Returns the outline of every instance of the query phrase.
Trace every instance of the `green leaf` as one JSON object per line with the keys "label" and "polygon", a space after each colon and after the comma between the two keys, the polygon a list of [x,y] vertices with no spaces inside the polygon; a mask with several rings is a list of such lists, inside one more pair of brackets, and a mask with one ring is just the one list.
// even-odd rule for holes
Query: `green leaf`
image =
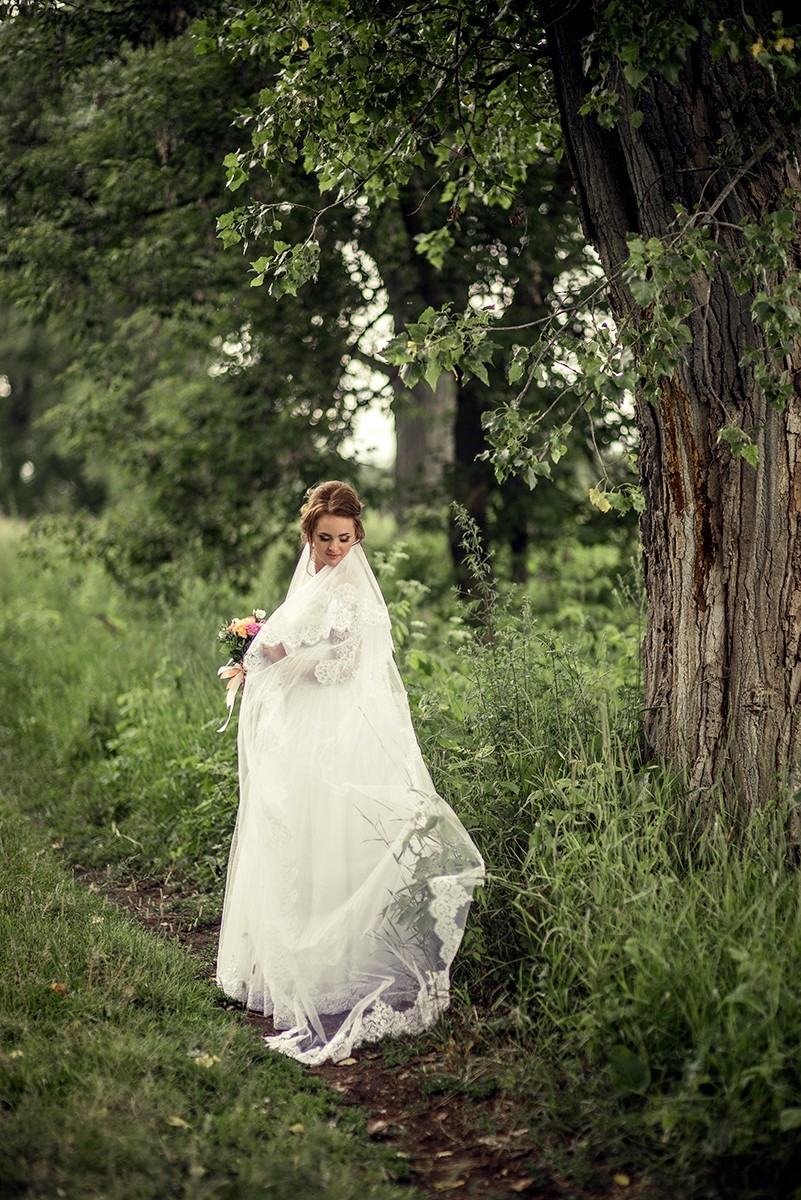
{"label": "green leaf", "polygon": [[424,374],[425,381],[433,391],[436,387],[437,382],[444,369],[441,364],[437,359],[430,359],[425,367]]}
{"label": "green leaf", "polygon": [[229,228],[223,228],[218,235],[223,242],[226,249],[242,241],[242,235],[236,230]]}
{"label": "green leaf", "polygon": [[533,491],[539,478],[551,478],[551,468],[549,463],[534,460],[525,468],[524,477],[528,487]]}
{"label": "green leaf", "polygon": [[232,191],[236,191],[247,181],[249,177],[246,171],[239,167],[229,170],[226,187]]}
{"label": "green leaf", "polygon": [[789,1107],[781,1110],[779,1114],[779,1128],[781,1132],[789,1132],[801,1128],[801,1108],[795,1107]]}
{"label": "green leaf", "polygon": [[401,365],[399,373],[402,380],[407,387],[411,389],[418,384],[423,376],[423,368],[419,363],[407,361]]}
{"label": "green leaf", "polygon": [[669,60],[660,63],[660,69],[662,74],[669,84],[674,87],[678,84],[680,71],[683,64],[680,60]]}
{"label": "green leaf", "polygon": [[478,378],[486,386],[490,385],[489,376],[485,364],[478,358],[474,354],[465,358],[461,364],[463,373],[466,379],[471,375]]}
{"label": "green leaf", "polygon": [[651,1072],[647,1065],[626,1046],[619,1044],[612,1047],[609,1053],[609,1070],[613,1087],[620,1095],[645,1095],[651,1083]]}
{"label": "green leaf", "polygon": [[443,227],[428,233],[416,235],[414,239],[416,252],[424,256],[438,270],[442,269],[447,255],[456,242],[450,227]]}
{"label": "green leaf", "polygon": [[733,457],[741,457],[754,468],[758,465],[759,453],[758,449],[747,432],[737,427],[730,426],[718,430],[718,441],[725,441],[729,446]]}
{"label": "green leaf", "polygon": [[637,304],[643,307],[647,307],[655,298],[661,290],[659,285],[652,279],[633,278],[629,283],[630,290]]}
{"label": "green leaf", "polygon": [[624,75],[628,84],[635,90],[638,88],[648,75],[648,69],[637,65],[632,62],[624,66]]}

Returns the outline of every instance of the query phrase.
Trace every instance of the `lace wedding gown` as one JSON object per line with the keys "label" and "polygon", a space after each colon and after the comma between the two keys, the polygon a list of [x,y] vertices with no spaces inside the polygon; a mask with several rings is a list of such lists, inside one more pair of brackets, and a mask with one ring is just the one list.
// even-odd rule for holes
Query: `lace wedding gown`
{"label": "lace wedding gown", "polygon": [[358,544],[337,564],[312,575],[308,548],[302,553],[286,599],[261,630],[246,656],[247,677],[239,721],[240,804],[229,862],[217,970],[218,985],[232,998],[273,1017],[278,1034],[265,1040],[272,1048],[308,1064],[345,1058],[359,1044],[428,1028],[449,1002],[449,968],[460,943],[473,890],[483,879],[483,861],[458,818],[434,790],[413,731],[406,694],[394,661],[387,608],[362,548]]}

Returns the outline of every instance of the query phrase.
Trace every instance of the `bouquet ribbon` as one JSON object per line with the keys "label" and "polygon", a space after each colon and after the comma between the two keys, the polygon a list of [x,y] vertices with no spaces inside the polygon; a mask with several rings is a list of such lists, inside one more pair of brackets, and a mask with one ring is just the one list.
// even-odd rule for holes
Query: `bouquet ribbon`
{"label": "bouquet ribbon", "polygon": [[237,694],[244,683],[246,673],[242,664],[229,663],[225,666],[220,667],[217,672],[219,677],[227,680],[226,687],[226,700],[228,715],[223,725],[218,728],[217,733],[224,732],[227,728],[232,716]]}

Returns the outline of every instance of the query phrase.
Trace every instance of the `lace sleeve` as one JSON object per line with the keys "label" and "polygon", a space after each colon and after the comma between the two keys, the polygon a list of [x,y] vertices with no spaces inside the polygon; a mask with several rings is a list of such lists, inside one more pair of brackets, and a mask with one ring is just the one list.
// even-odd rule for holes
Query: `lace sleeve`
{"label": "lace sleeve", "polygon": [[300,620],[291,621],[276,614],[247,653],[245,664],[248,670],[256,670],[280,663],[288,683],[292,678],[325,686],[347,682],[355,678],[361,666],[364,634],[367,627],[388,626],[388,617],[383,609],[350,583],[345,582],[334,587],[325,597],[323,602],[304,612]]}
{"label": "lace sleeve", "polygon": [[336,588],[326,607],[328,632],[315,649],[314,659],[310,664],[309,676],[321,685],[328,686],[354,679],[359,667],[364,617],[363,606],[353,585],[346,584]]}

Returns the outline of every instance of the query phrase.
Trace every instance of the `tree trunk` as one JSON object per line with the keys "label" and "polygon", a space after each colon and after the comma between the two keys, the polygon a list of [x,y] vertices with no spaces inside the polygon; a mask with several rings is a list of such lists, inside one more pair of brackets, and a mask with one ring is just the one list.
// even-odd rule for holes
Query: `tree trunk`
{"label": "tree trunk", "polygon": [[[801,510],[801,353],[793,347],[794,397],[784,413],[775,412],[740,361],[746,349],[762,344],[750,314],[751,296],[738,296],[727,273],[721,272],[710,281],[702,272],[692,281],[691,343],[681,367],[664,384],[659,405],[637,401],[641,442],[640,475],[647,506],[641,522],[648,614],[644,651],[646,735],[657,755],[682,767],[701,794],[718,780],[727,787],[728,799],[750,807],[770,801],[778,785],[792,781],[798,773],[801,615],[799,514]],[[618,319],[631,312],[631,297],[615,275],[627,255],[625,232],[664,239],[675,226],[675,204],[707,207],[727,190],[716,216],[732,249],[741,245],[739,227],[785,205],[784,189],[798,193],[799,179],[791,155],[784,155],[774,107],[764,99],[765,73],[748,54],[737,64],[725,57],[713,63],[705,36],[692,47],[676,87],[655,75],[633,96],[619,79],[625,114],[611,132],[578,111],[590,85],[583,73],[581,39],[600,24],[601,4],[582,0],[568,7],[549,0],[544,12],[564,131],[586,234],[596,247],[609,277],[612,306]],[[717,432],[728,425],[751,431],[760,453],[757,469],[734,457]],[[720,150],[736,134],[746,148],[742,158],[775,140],[747,173],[720,167]],[[739,5],[719,0],[712,24],[739,17]],[[758,30],[770,28],[770,11],[761,3],[749,6]],[[634,107],[644,113],[641,127],[633,129],[627,117]]]}
{"label": "tree trunk", "polygon": [[398,509],[400,515],[424,506],[429,507],[442,503],[443,477],[452,465],[454,457],[454,419],[456,403],[456,385],[453,376],[447,373],[440,376],[434,389],[422,381],[412,390],[406,389],[400,380],[394,381],[395,397],[392,407],[395,420],[397,447],[395,475]]}

